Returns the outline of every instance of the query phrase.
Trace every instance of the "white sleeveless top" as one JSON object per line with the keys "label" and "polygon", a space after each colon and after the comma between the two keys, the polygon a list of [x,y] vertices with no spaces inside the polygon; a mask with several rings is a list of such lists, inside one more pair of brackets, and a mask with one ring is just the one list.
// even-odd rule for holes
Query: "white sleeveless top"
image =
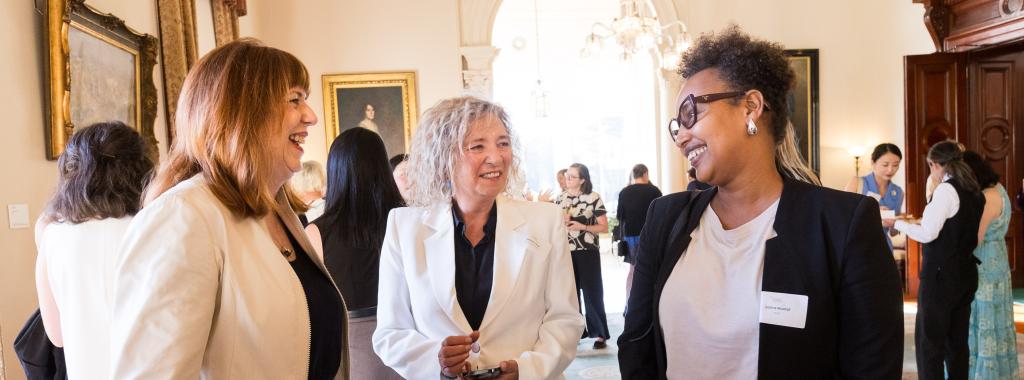
{"label": "white sleeveless top", "polygon": [[70,379],[109,379],[109,322],[111,318],[112,288],[119,245],[132,217],[93,220],[78,224],[54,223],[46,226],[43,232],[41,255],[45,255],[49,280],[55,302],[59,310],[65,356],[68,374]]}

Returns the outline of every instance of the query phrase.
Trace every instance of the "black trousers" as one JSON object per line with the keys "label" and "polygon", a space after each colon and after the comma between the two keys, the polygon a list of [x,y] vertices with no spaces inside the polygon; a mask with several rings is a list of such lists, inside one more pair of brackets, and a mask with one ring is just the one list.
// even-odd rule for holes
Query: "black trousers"
{"label": "black trousers", "polygon": [[583,337],[610,339],[610,335],[604,303],[603,282],[601,273],[600,256],[599,251],[593,250],[583,250],[581,251],[572,251],[571,253],[576,284],[578,301],[582,290],[584,301],[581,305],[585,307],[586,329]]}
{"label": "black trousers", "polygon": [[968,335],[971,306],[977,286],[977,278],[975,274],[973,282],[968,275],[966,281],[951,281],[940,278],[922,278],[919,286],[918,307],[915,330],[916,359],[920,380],[944,379],[947,372],[950,379],[967,379],[969,371],[969,358]]}

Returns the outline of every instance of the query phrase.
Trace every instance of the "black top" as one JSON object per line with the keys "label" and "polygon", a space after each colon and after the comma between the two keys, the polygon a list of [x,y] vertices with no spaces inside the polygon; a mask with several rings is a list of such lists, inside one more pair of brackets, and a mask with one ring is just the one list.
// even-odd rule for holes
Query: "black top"
{"label": "black top", "polygon": [[[342,351],[342,328],[343,314],[342,299],[328,277],[322,272],[305,252],[293,237],[289,234],[292,245],[296,250],[296,259],[290,263],[301,283],[305,294],[309,312],[310,328],[309,379],[334,379],[340,367]],[[266,349],[275,349],[270,346]]]}
{"label": "black top", "polygon": [[619,194],[616,216],[620,226],[623,226],[624,236],[639,236],[646,221],[647,210],[652,201],[657,198],[662,196],[662,193],[655,185],[649,184],[631,184],[622,189]]}
{"label": "black top", "polygon": [[357,310],[376,306],[379,272],[380,251],[381,245],[377,243],[371,247],[356,247],[347,239],[343,239],[338,231],[341,227],[326,223],[325,218],[320,217],[312,222],[320,230],[324,253],[324,263],[345,300],[350,310]]}
{"label": "black top", "polygon": [[[806,323],[803,329],[760,323],[759,331],[758,377],[762,379],[900,379],[902,373],[904,330],[900,277],[882,232],[879,205],[875,200],[861,195],[829,189],[791,180],[785,180],[773,227],[778,236],[766,241],[761,286],[764,291],[808,296]],[[714,188],[705,191],[675,193],[656,199],[649,209],[647,223],[641,235],[624,329],[618,340],[620,371],[623,379],[666,379],[666,348],[661,326],[674,321],[659,319],[659,301],[669,276],[691,242],[690,236],[718,190]]]}
{"label": "black top", "polygon": [[951,179],[947,181],[956,190],[959,200],[959,207],[957,213],[945,221],[937,237],[931,242],[924,244],[923,249],[921,269],[919,276],[922,279],[939,277],[939,272],[947,282],[962,282],[966,284],[977,284],[977,260],[973,255],[974,249],[977,245],[977,235],[985,201],[982,193],[971,193],[962,188],[956,180]]}
{"label": "black top", "polygon": [[484,226],[484,236],[474,247],[465,235],[466,226],[453,206],[452,211],[455,230],[454,238],[455,256],[455,281],[456,293],[459,304],[470,325],[474,331],[478,330],[483,319],[488,304],[493,282],[493,268],[497,209],[496,204],[491,207],[487,222]]}

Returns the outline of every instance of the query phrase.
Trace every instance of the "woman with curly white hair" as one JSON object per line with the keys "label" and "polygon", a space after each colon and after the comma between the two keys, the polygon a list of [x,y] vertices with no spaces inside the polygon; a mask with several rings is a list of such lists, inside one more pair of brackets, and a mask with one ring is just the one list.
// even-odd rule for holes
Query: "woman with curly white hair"
{"label": "woman with curly white hair", "polygon": [[481,372],[501,372],[499,379],[559,379],[576,354],[576,347],[584,324],[574,292],[574,281],[563,269],[572,266],[559,208],[549,203],[534,203],[510,199],[504,195],[522,181],[515,135],[510,128],[508,115],[500,106],[471,96],[444,100],[424,112],[412,143],[408,171],[411,207],[391,210],[381,254],[378,305],[378,325],[373,337],[373,347],[384,363],[408,379],[469,377]]}

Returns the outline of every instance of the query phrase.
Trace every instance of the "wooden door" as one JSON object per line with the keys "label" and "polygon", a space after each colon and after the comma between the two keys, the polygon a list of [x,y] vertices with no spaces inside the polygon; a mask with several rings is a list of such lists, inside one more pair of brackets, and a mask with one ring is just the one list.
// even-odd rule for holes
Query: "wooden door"
{"label": "wooden door", "polygon": [[[1024,96],[1016,97],[1024,93],[1024,45],[1013,45],[969,54],[968,82],[970,111],[969,148],[981,154],[1000,176],[1000,180],[1012,199],[1021,186],[1021,179],[1024,172],[1024,140],[1024,127],[1021,123],[1024,119]],[[1010,228],[1006,237],[1007,249],[1014,287],[1024,286],[1024,246],[1021,235],[1021,211],[1015,207],[1010,207],[1013,211]]]}
{"label": "wooden door", "polygon": [[[906,56],[904,61],[905,71],[905,130],[906,134],[904,164],[906,178],[905,187],[906,212],[920,218],[926,202],[924,193],[929,172],[926,162],[926,157],[929,147],[938,142],[951,138],[965,143],[971,139],[963,132],[967,129],[967,104],[966,57],[965,53],[937,53],[925,55]],[[921,245],[908,238],[906,263],[908,295],[916,296],[919,283],[918,275],[921,265]]]}

